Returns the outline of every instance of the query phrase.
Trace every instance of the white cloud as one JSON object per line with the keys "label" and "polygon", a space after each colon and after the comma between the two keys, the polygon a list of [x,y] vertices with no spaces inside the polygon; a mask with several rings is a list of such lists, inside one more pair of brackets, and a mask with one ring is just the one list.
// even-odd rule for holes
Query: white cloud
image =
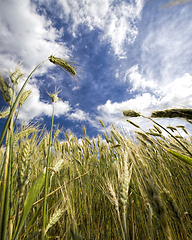
{"label": "white cloud", "polygon": [[[40,101],[40,92],[37,86],[28,83],[26,89],[31,89],[32,93],[23,105],[20,110],[18,120],[27,122],[35,118],[41,119],[39,118],[46,116],[51,117],[52,115],[53,105],[52,107],[51,98],[49,103]],[[93,126],[97,125],[95,121],[90,118],[89,114],[85,112],[78,108],[77,108],[73,110],[68,101],[61,101],[61,100],[56,103],[55,104],[54,112],[54,116],[59,117],[63,115],[67,118],[73,121],[86,121],[90,122]],[[20,86],[23,84],[21,83],[18,85]]]}
{"label": "white cloud", "polygon": [[[119,103],[115,102],[116,103],[111,103],[110,99],[103,105],[99,105],[97,109],[101,119],[103,120],[104,124],[106,124],[107,130],[110,130],[111,127],[107,127],[112,125],[113,123],[118,129],[122,127],[127,130],[125,131],[135,130],[135,129],[132,125],[127,123],[125,120],[126,119],[123,115],[123,111],[126,110],[130,110],[128,109],[134,110],[140,112],[145,116],[150,116],[150,114],[151,110],[147,109],[157,105],[158,99],[154,96],[148,93],[143,93],[145,94],[135,96],[135,98],[130,99],[130,100]],[[150,126],[148,121],[146,119],[140,118],[135,118],[133,121],[137,124],[143,128],[147,130]]]}
{"label": "white cloud", "polygon": [[98,128],[100,125],[98,120],[95,116],[91,116],[90,114],[85,112],[82,110],[78,108],[74,109],[67,113],[66,115],[69,120],[83,122],[87,122],[92,125],[92,127]]}
{"label": "white cloud", "polygon": [[92,1],[92,0],[81,1],[77,0],[69,1],[71,0],[59,0],[59,2],[63,7],[64,14],[64,18],[67,19],[71,18],[73,22],[71,26],[71,30],[75,38],[77,33],[77,29],[79,25],[85,25],[91,30],[100,29],[102,33],[101,32],[100,39],[105,42],[106,40],[110,42],[115,54],[120,55],[124,53],[123,46],[124,43],[133,43],[138,33],[136,23],[140,18],[144,2],[143,0],[136,0],[135,3],[128,3],[124,1],[116,3],[112,0],[103,1],[101,0]]}
{"label": "white cloud", "polygon": [[128,78],[131,83],[132,83],[133,87],[130,91],[141,90],[143,91],[144,90],[147,88],[154,89],[158,86],[157,85],[154,80],[146,80],[139,71],[138,66],[138,64],[130,68],[126,73],[124,79],[126,82],[127,78]]}
{"label": "white cloud", "polygon": [[[171,108],[192,108],[192,91],[191,93],[192,85],[192,77],[189,73],[185,73],[183,77],[176,79],[165,86],[158,86],[154,92],[154,94],[149,93],[145,93],[139,94],[132,98],[126,101],[118,103],[118,102],[113,103],[109,100],[103,105],[97,107],[99,114],[104,122],[110,125],[113,123],[117,126],[123,126],[127,128],[127,124],[123,115],[123,111],[131,109],[140,112],[145,116],[150,116],[152,111]],[[151,126],[151,122],[145,119],[141,118],[135,118],[133,121],[143,128],[147,130]],[[184,120],[178,119],[171,119],[171,124],[175,122],[175,126],[182,122],[185,126],[186,122]],[[164,126],[170,124],[170,119],[162,119],[157,121]],[[133,128],[132,126],[129,126],[128,129]],[[142,79],[142,75],[139,75],[141,79]]]}
{"label": "white cloud", "polygon": [[[63,42],[61,47],[56,41],[63,33],[56,30],[56,28],[52,27],[52,22],[47,20],[44,16],[37,13],[34,5],[28,0],[8,0],[6,1],[1,1],[0,16],[0,67],[2,72],[7,72],[8,69],[14,70],[15,64],[22,60],[22,71],[28,75],[31,70],[38,64],[59,49],[59,51],[66,55],[70,54],[68,48],[64,46]],[[40,93],[38,88],[36,85],[28,84],[27,89],[32,89],[32,94],[23,106],[19,114],[19,120],[21,121],[25,120],[29,121],[36,117],[48,116],[52,116],[52,104],[40,101]],[[55,106],[55,116],[59,116],[68,112],[71,108],[68,102],[59,101]],[[47,62],[36,71],[36,74],[40,75],[46,72],[47,68],[54,65]],[[29,82],[39,84],[35,78]]]}
{"label": "white cloud", "polygon": [[80,87],[79,86],[75,86],[75,88],[74,86],[72,90],[75,91],[80,89]]}
{"label": "white cloud", "polygon": [[[43,15],[39,15],[36,11],[35,6],[28,0],[9,0],[5,1],[1,1],[0,16],[0,43],[0,64],[1,70],[15,67],[15,63],[22,60],[25,70],[33,69],[36,65],[45,59],[53,53],[60,46],[54,41],[61,36],[62,32],[58,32],[56,29],[51,26],[51,21],[47,21]],[[61,46],[59,50],[64,51],[68,54],[68,49]],[[40,71],[46,71],[46,64]]]}
{"label": "white cloud", "polygon": [[158,99],[154,96],[149,93],[144,93],[141,95],[136,95],[136,97],[126,101],[120,103],[114,102],[116,103],[111,103],[111,101],[109,99],[106,103],[106,104],[98,106],[97,109],[102,115],[109,116],[114,114],[118,114],[122,115],[122,112],[125,110],[131,109],[136,111],[140,111],[148,109],[150,107],[157,105],[158,101]]}
{"label": "white cloud", "polygon": [[[20,110],[18,119],[21,121],[29,121],[35,118],[39,118],[44,116],[48,116],[51,117],[53,108],[52,105],[51,100],[50,98],[50,103],[46,103],[41,101],[40,98],[40,92],[36,85],[27,84],[27,85],[26,89],[30,89],[32,92],[32,93],[23,105]],[[58,117],[62,115],[66,115],[71,109],[69,102],[65,101],[59,101],[55,104],[54,115]]]}
{"label": "white cloud", "polygon": [[165,86],[176,78],[180,77],[186,73],[191,71],[192,51],[192,43],[191,39],[192,33],[192,28],[191,13],[188,6],[184,6],[184,7],[174,13],[164,12],[154,23],[152,18],[150,23],[149,21],[148,33],[146,37],[144,38],[141,49],[142,51],[142,71],[145,72],[145,79],[154,79],[159,81],[158,85]]}
{"label": "white cloud", "polygon": [[83,111],[79,109],[76,109],[74,113],[72,113],[67,117],[70,119],[74,121],[85,121],[89,120],[88,114]]}
{"label": "white cloud", "polygon": [[162,104],[165,103],[170,105],[174,107],[174,106],[177,107],[182,105],[185,107],[187,107],[192,108],[192,91],[191,93],[192,85],[192,77],[189,73],[185,73],[183,77],[175,79],[174,81],[168,84],[167,85],[166,87],[162,88],[161,93],[162,98],[161,101]]}
{"label": "white cloud", "polygon": [[55,111],[55,116],[56,116],[58,117],[62,115],[66,115],[66,113],[68,113],[71,109],[71,108],[68,101],[63,101],[65,102],[61,101],[58,101],[55,105],[55,109],[54,113]]}

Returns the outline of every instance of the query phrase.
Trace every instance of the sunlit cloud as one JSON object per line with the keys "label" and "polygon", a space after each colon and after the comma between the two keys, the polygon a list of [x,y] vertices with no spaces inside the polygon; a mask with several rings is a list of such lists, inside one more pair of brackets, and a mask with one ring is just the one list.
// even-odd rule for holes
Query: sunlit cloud
{"label": "sunlit cloud", "polygon": [[[1,1],[0,28],[1,28],[0,37],[0,55],[1,53],[0,64],[1,70],[10,68],[14,67],[17,62],[23,61],[23,65],[25,70],[33,69],[36,65],[48,57],[60,47],[60,51],[64,51],[65,53],[69,53],[69,50],[65,47],[65,43],[61,46],[55,41],[62,36],[62,31],[60,32],[53,27],[51,21],[46,20],[45,16],[38,14],[34,5],[29,0],[21,1],[17,1],[10,0],[6,1]],[[38,71],[45,72],[46,70],[46,64]]]}
{"label": "sunlit cloud", "polygon": [[[79,62],[88,70],[88,75],[84,74],[82,82],[77,86],[64,78],[59,69],[52,71],[54,66],[48,61],[39,69],[29,82],[27,89],[32,89],[32,94],[23,106],[19,114],[19,121],[30,120],[35,118],[43,120],[45,116],[51,117],[52,111],[52,103],[47,100],[45,92],[58,87],[62,90],[59,97],[67,101],[61,100],[55,104],[55,116],[74,126],[84,122],[93,128],[100,129],[98,119],[100,118],[107,124],[116,123],[126,128],[126,122],[122,114],[123,110],[132,109],[148,116],[154,110],[180,106],[192,107],[192,96],[190,92],[192,85],[192,73],[191,69],[192,55],[192,44],[191,40],[192,32],[191,12],[188,3],[192,1],[165,1],[167,5],[155,0],[146,1],[142,0],[129,1],[99,0],[94,1],[90,0],[82,1],[77,0],[39,1],[21,0],[18,5],[18,1],[9,0],[1,2],[0,25],[1,29],[0,36],[0,66],[2,71],[9,69],[13,70],[16,64],[23,60],[23,70],[27,75],[35,66],[52,54],[61,57],[76,54],[78,59],[83,59]],[[145,125],[144,121],[137,119],[141,125]],[[173,12],[169,11],[168,5],[172,6]],[[89,104],[88,99],[94,99]],[[50,16],[50,12],[55,13]],[[91,38],[90,43],[89,34]]]}
{"label": "sunlit cloud", "polygon": [[60,0],[59,2],[63,7],[63,17],[68,21],[70,17],[72,21],[70,28],[72,33],[75,38],[77,34],[81,34],[78,31],[78,26],[83,25],[89,28],[90,31],[98,29],[101,31],[100,36],[101,41],[107,41],[111,43],[112,48],[117,55],[121,55],[125,52],[123,47],[125,43],[133,43],[138,35],[138,31],[136,23],[140,18],[144,2],[143,0],[136,0],[135,3],[130,3],[123,1],[117,4],[111,0],[104,1],[98,0],[96,1],[88,0],[84,2],[77,0],[72,1]]}
{"label": "sunlit cloud", "polygon": [[[104,104],[97,107],[98,112],[102,118],[105,123],[111,124],[117,122],[124,125],[122,117],[123,117],[123,111],[131,109],[140,112],[145,116],[149,117],[153,111],[163,109],[174,108],[172,107],[181,108],[192,108],[192,95],[191,91],[192,85],[192,76],[186,72],[182,78],[178,78],[161,88],[160,86],[156,89],[160,90],[155,94],[149,93],[145,93],[139,94],[132,98],[126,101],[113,103],[109,100]],[[140,124],[143,124],[142,120]],[[140,121],[139,119],[135,121]]]}
{"label": "sunlit cloud", "polygon": [[70,114],[68,117],[70,119],[74,121],[84,121],[88,120],[88,115],[86,113],[79,109],[76,109],[75,112],[71,113]]}
{"label": "sunlit cloud", "polygon": [[130,68],[126,73],[124,79],[124,81],[128,81],[132,84],[133,88],[129,91],[132,92],[136,90],[138,91],[139,90],[143,91],[147,88],[153,89],[157,88],[157,85],[155,81],[153,80],[149,80],[145,79],[139,71],[139,69],[138,64]]}

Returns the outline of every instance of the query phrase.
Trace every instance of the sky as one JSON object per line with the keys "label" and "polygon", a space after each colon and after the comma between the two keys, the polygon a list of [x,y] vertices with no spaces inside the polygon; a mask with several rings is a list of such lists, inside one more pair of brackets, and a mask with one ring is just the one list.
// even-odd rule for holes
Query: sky
{"label": "sky", "polygon": [[[47,93],[53,93],[56,88],[60,90],[59,96],[60,100],[55,105],[54,127],[59,126],[76,134],[80,139],[83,135],[82,126],[86,127],[88,136],[95,137],[104,130],[99,123],[100,118],[106,126],[105,130],[109,131],[112,124],[125,132],[131,132],[135,130],[126,120],[122,112],[129,109],[141,112],[144,116],[150,116],[151,111],[179,107],[192,108],[192,102],[192,4],[192,0],[75,0],[0,0],[0,70],[6,79],[9,75],[9,70],[13,72],[16,66],[22,61],[22,70],[26,75],[17,87],[21,87],[25,79],[36,66],[51,55],[72,61],[77,66],[78,82],[48,61],[37,70],[26,86],[26,90],[30,89],[32,93],[20,110],[17,124],[38,122],[50,129],[52,109],[51,99]],[[157,119],[163,126],[183,124],[190,130],[190,125],[180,119]],[[131,119],[145,130],[153,125],[149,120],[141,118]],[[1,111],[7,104],[0,95],[0,107]],[[5,120],[0,118],[0,131],[4,127]]]}

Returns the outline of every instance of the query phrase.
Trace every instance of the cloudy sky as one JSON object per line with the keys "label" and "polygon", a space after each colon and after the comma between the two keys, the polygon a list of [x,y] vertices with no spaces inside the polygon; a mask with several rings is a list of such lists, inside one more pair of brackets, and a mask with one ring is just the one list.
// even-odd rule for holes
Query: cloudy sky
{"label": "cloudy sky", "polygon": [[[175,107],[192,107],[192,0],[186,0],[72,0],[0,0],[0,68],[3,76],[8,77],[9,70],[13,71],[18,63],[22,61],[22,70],[26,76],[42,61],[52,55],[66,59],[70,56],[74,62],[78,63],[78,83],[73,79],[48,61],[38,69],[26,88],[32,90],[32,94],[22,108],[19,115],[19,122],[34,122],[45,123],[49,130],[51,120],[52,106],[48,92],[53,94],[55,87],[62,91],[58,94],[61,100],[55,105],[55,117],[54,124],[72,131],[79,137],[83,136],[82,126],[86,126],[89,137],[96,136],[102,129],[97,119],[102,119],[107,127],[113,124],[123,129],[130,128],[122,114],[123,110],[133,109],[147,116],[154,110],[165,109]],[[186,123],[181,120],[169,120],[157,120],[166,126]],[[149,127],[150,123],[143,119],[134,119],[134,121],[145,129]],[[6,105],[4,100],[0,96],[0,105],[1,109]],[[5,121],[0,118],[0,124],[1,130]]]}

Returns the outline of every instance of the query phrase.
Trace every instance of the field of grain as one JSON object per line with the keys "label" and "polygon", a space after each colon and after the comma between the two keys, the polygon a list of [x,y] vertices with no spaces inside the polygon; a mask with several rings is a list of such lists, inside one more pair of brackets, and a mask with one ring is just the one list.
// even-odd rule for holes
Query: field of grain
{"label": "field of grain", "polygon": [[[16,97],[1,75],[0,86],[3,97],[11,108],[1,113],[1,117],[8,117],[1,135],[0,142],[0,193],[1,197],[0,214],[0,239],[5,240],[28,239],[83,239],[87,240],[94,239],[151,240],[160,239],[179,240],[192,239],[192,149],[191,136],[183,126],[171,127],[160,126],[155,120],[149,119],[155,125],[147,132],[142,131],[139,126],[134,123],[130,117],[140,117],[140,114],[130,110],[122,112],[127,118],[127,124],[133,124],[137,130],[134,139],[112,126],[111,131],[103,131],[103,134],[91,139],[87,135],[84,127],[84,138],[78,139],[71,131],[63,132],[58,128],[53,131],[54,111],[54,104],[58,101],[58,92],[56,88],[54,93],[50,95],[53,105],[52,122],[50,132],[45,131],[36,125],[24,126],[15,129],[15,124],[20,107],[30,93],[22,90]],[[16,79],[22,75],[16,68],[15,75],[11,75],[16,84]],[[70,70],[70,75],[75,75],[75,70],[67,64],[66,71]],[[60,64],[58,59],[51,57],[52,63]],[[179,129],[189,137],[185,138],[179,133]],[[182,118],[185,118],[186,111],[182,111]],[[167,130],[166,138],[161,132]],[[154,112],[160,118],[162,113]],[[104,123],[100,120],[101,124],[104,128]]]}

